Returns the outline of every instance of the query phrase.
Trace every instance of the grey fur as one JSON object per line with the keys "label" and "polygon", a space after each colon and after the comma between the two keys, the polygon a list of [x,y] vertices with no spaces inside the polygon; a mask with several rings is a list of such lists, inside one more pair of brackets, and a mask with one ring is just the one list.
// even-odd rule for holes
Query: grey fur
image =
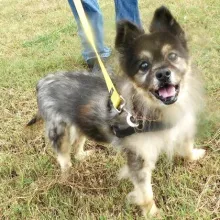
{"label": "grey fur", "polygon": [[84,133],[88,136],[96,135],[95,139],[99,141],[104,141],[111,142],[114,137],[112,136],[110,131],[109,122],[111,115],[108,110],[107,103],[108,105],[109,96],[104,82],[102,76],[92,76],[84,71],[82,72],[59,72],[54,74],[50,74],[38,82],[37,87],[37,96],[39,112],[42,117],[46,122],[47,133],[51,141],[54,142],[63,133],[65,126],[75,125]]}
{"label": "grey fur", "polygon": [[144,159],[139,155],[135,153],[130,150],[127,150],[127,163],[130,173],[131,176],[136,179],[137,182],[143,182],[145,180],[145,176],[141,175],[141,172],[139,172],[143,169],[144,165]]}

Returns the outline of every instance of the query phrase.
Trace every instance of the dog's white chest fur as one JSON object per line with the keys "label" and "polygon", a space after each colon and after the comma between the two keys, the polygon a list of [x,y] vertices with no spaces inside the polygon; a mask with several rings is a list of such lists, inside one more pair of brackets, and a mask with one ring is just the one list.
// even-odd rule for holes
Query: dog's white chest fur
{"label": "dog's white chest fur", "polygon": [[135,134],[126,138],[123,144],[125,148],[130,150],[139,155],[148,161],[152,161],[152,164],[154,164],[158,157],[160,153],[164,152],[169,155],[167,156],[171,156],[175,153],[181,154],[182,148],[184,148],[184,142],[194,136],[195,128],[194,124],[195,120],[193,114],[185,114],[178,122],[175,126],[169,129],[161,131],[153,132],[148,132]]}

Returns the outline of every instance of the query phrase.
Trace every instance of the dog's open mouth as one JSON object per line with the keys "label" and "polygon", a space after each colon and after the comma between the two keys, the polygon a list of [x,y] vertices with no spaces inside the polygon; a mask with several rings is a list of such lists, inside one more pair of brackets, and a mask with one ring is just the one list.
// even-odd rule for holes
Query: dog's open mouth
{"label": "dog's open mouth", "polygon": [[179,90],[179,85],[166,84],[162,86],[157,90],[152,91],[152,93],[156,98],[160,100],[165,104],[167,105],[172,104],[175,102],[176,102],[178,96]]}

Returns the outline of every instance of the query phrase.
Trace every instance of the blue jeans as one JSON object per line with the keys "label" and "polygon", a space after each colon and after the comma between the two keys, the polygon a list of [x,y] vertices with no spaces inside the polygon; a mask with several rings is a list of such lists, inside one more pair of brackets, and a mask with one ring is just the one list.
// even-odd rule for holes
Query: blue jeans
{"label": "blue jeans", "polygon": [[[94,36],[96,47],[101,57],[109,57],[111,53],[111,49],[104,44],[103,18],[102,13],[98,4],[97,0],[82,0],[82,4],[84,9],[92,28]],[[116,20],[117,21],[125,19],[130,21],[134,23],[138,26],[141,27],[141,23],[139,14],[138,5],[138,0],[114,0],[115,4]],[[78,26],[78,33],[80,37],[83,50],[82,54],[85,61],[86,61],[92,58],[95,58],[96,56],[86,37],[81,25],[78,14],[74,5],[73,0],[68,0],[70,6]]]}

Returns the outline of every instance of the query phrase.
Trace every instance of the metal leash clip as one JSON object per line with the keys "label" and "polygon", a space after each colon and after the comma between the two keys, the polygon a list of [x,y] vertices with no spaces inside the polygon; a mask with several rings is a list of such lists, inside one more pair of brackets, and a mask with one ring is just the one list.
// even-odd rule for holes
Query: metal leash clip
{"label": "metal leash clip", "polygon": [[120,112],[125,111],[127,114],[126,120],[129,126],[132,127],[138,127],[139,125],[139,123],[135,123],[134,121],[134,117],[132,115],[125,107],[126,103],[125,99],[121,96],[120,97],[122,101],[122,102],[119,107],[118,109],[115,109],[119,112],[117,113],[122,113]]}

